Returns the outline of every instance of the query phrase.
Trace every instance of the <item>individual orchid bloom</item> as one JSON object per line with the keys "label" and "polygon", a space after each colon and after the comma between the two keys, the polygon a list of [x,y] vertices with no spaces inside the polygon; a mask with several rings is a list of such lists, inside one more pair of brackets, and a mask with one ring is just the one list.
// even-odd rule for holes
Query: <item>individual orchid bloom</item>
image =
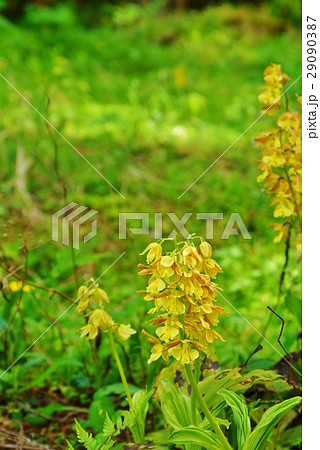
{"label": "individual orchid bloom", "polygon": [[105,311],[101,309],[95,309],[95,310],[91,312],[87,315],[91,318],[89,318],[89,323],[92,323],[93,325],[101,330],[105,330],[108,327],[114,326],[114,322],[110,315]]}
{"label": "individual orchid bloom", "polygon": [[295,210],[294,205],[294,204],[289,198],[277,197],[270,203],[270,206],[276,205],[274,211],[274,215],[276,218],[283,217],[289,217],[293,215]]}
{"label": "individual orchid bloom", "polygon": [[180,344],[174,347],[169,351],[170,355],[174,356],[174,358],[183,364],[187,364],[193,361],[199,357],[199,351],[195,349],[190,346],[189,341],[185,340],[183,340]]}
{"label": "individual orchid bloom", "polygon": [[157,327],[156,333],[159,338],[165,341],[171,341],[175,339],[179,336],[180,332],[180,329],[184,327],[182,325],[177,318],[172,318],[170,317],[165,321],[163,326],[158,328]]}
{"label": "individual orchid bloom", "polygon": [[299,233],[296,238],[296,240],[295,247],[300,254],[302,253],[302,233]]}
{"label": "individual orchid bloom", "polygon": [[175,268],[179,267],[176,263],[175,259],[168,255],[164,255],[166,256],[162,256],[162,257],[158,263],[157,268],[158,273],[160,277],[165,279],[166,283],[170,284],[170,277],[171,277],[176,274],[175,273]]}
{"label": "individual orchid bloom", "polygon": [[80,329],[82,332],[80,336],[82,338],[86,336],[87,336],[86,340],[94,339],[96,338],[99,332],[99,328],[90,323]]}
{"label": "individual orchid bloom", "polygon": [[117,327],[116,332],[116,334],[119,339],[123,340],[127,340],[131,337],[130,336],[136,333],[136,331],[131,328],[131,325],[127,325],[121,324]]}
{"label": "individual orchid bloom", "polygon": [[165,283],[161,278],[157,278],[153,276],[153,277],[150,278],[148,287],[146,288],[147,292],[154,293],[158,293],[162,291],[166,288],[166,284]]}

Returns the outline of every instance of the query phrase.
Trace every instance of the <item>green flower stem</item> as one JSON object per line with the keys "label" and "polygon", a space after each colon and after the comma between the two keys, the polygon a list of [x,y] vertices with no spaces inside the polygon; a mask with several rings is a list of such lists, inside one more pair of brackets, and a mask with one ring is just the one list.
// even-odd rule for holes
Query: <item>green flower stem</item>
{"label": "green flower stem", "polygon": [[118,353],[115,344],[112,332],[110,331],[109,330],[109,335],[112,352],[115,359],[120,376],[128,401],[130,409],[133,409],[133,404],[132,399],[127,381],[123,367]]}
{"label": "green flower stem", "polygon": [[224,435],[214,417],[211,413],[204,399],[201,394],[196,380],[193,374],[191,364],[186,364],[185,366],[188,377],[193,390],[200,406],[202,410],[212,427],[215,432],[219,438],[222,445],[223,445],[223,449],[228,450],[232,450],[232,448]]}
{"label": "green flower stem", "polygon": [[[198,423],[197,419],[197,415],[196,400],[197,402],[196,394],[194,389],[192,389],[191,394],[191,409],[192,417],[194,425],[198,426],[197,425]],[[198,383],[200,374],[200,360],[198,357],[195,362],[195,372],[194,374],[196,382]]]}

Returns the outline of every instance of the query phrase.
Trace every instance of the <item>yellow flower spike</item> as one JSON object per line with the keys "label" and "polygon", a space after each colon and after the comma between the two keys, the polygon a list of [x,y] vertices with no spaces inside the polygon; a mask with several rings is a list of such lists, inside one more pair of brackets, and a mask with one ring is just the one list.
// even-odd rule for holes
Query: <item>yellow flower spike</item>
{"label": "yellow flower spike", "polygon": [[[140,274],[144,276],[151,274],[146,291],[139,291],[143,294],[147,293],[145,300],[154,302],[154,306],[149,310],[149,314],[157,314],[149,323],[156,326],[155,337],[145,332],[149,340],[154,346],[151,352],[150,363],[161,357],[166,360],[170,355],[184,364],[199,357],[199,351],[206,352],[208,344],[214,339],[222,339],[218,333],[214,332],[205,334],[218,324],[218,316],[227,312],[221,307],[213,305],[219,286],[212,281],[222,270],[216,261],[211,259],[212,249],[209,243],[203,241],[197,248],[193,243],[193,237],[186,242],[176,243],[173,252],[161,255],[157,260],[151,259],[146,266],[138,266],[143,269]],[[151,244],[147,247],[148,251],[156,247]]]}
{"label": "yellow flower spike", "polygon": [[130,338],[130,336],[136,333],[136,331],[131,328],[131,325],[128,325],[120,324],[116,330],[116,334],[118,338],[122,340],[126,340]]}
{"label": "yellow flower spike", "polygon": [[95,326],[89,323],[80,329],[82,332],[80,336],[82,338],[85,336],[87,336],[87,340],[96,338],[98,334],[98,328]]}

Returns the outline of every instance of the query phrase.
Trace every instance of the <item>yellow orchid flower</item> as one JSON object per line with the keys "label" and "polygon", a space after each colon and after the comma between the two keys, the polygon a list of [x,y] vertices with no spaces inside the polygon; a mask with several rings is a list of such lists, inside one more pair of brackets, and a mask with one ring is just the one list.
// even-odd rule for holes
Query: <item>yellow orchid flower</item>
{"label": "yellow orchid flower", "polygon": [[189,341],[184,340],[178,345],[169,350],[170,355],[171,355],[181,363],[183,364],[187,364],[193,361],[199,357],[199,352],[195,349],[190,347],[189,342]]}

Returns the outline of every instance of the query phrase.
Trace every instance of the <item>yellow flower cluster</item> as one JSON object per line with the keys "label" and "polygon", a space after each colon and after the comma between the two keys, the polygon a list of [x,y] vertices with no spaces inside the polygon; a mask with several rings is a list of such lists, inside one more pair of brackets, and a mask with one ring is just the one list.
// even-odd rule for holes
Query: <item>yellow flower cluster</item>
{"label": "yellow flower cluster", "polygon": [[259,102],[265,105],[262,109],[264,111],[269,115],[274,115],[281,107],[280,99],[279,98],[283,92],[283,88],[290,77],[286,74],[281,71],[281,65],[273,63],[265,69],[264,73],[264,77],[265,85],[260,88],[264,91],[258,96]]}
{"label": "yellow flower cluster", "polygon": [[[256,136],[255,141],[263,150],[259,168],[262,172],[258,177],[258,182],[263,182],[269,194],[274,196],[270,206],[274,206],[274,217],[284,219],[283,223],[270,224],[278,233],[273,242],[280,242],[288,233],[289,227],[295,228],[297,232],[296,241],[296,248],[301,252],[301,224],[302,202],[302,119],[301,112],[295,110],[291,111],[287,110],[279,115],[277,119],[277,127],[261,133]],[[279,65],[272,64],[265,71],[265,81],[270,92],[274,89],[281,89],[281,84],[288,76],[282,73]],[[301,110],[301,105],[302,101],[301,96],[296,96],[298,106]],[[266,97],[260,97],[264,94],[259,94],[259,100],[264,103],[266,102]],[[277,108],[280,112],[281,107],[281,103],[277,101]]]}
{"label": "yellow flower cluster", "polygon": [[171,356],[183,364],[199,358],[199,350],[205,353],[208,346],[216,338],[223,340],[221,336],[213,329],[218,323],[218,316],[227,314],[223,308],[214,304],[217,294],[218,285],[210,281],[223,271],[216,261],[212,259],[212,249],[209,243],[202,241],[197,248],[191,240],[177,243],[173,252],[164,254],[161,243],[151,243],[142,254],[147,253],[146,259],[147,265],[139,264],[140,275],[146,276],[150,275],[147,288],[139,293],[145,294],[144,300],[154,302],[154,306],[150,309],[149,314],[158,314],[148,322],[157,326],[155,336],[143,331],[153,345],[148,364],[162,357],[166,360]]}
{"label": "yellow flower cluster", "polygon": [[96,284],[90,285],[90,282],[87,283],[91,286],[89,288],[85,285],[81,286],[78,291],[77,296],[80,300],[77,308],[79,312],[84,313],[89,309],[92,310],[84,315],[89,318],[87,325],[81,328],[81,337],[87,336],[87,340],[96,338],[99,332],[99,330],[103,332],[110,332],[115,333],[118,338],[122,340],[127,340],[131,335],[136,333],[136,331],[132,329],[130,325],[118,324],[112,318],[104,309],[106,305],[110,302],[107,293]]}

